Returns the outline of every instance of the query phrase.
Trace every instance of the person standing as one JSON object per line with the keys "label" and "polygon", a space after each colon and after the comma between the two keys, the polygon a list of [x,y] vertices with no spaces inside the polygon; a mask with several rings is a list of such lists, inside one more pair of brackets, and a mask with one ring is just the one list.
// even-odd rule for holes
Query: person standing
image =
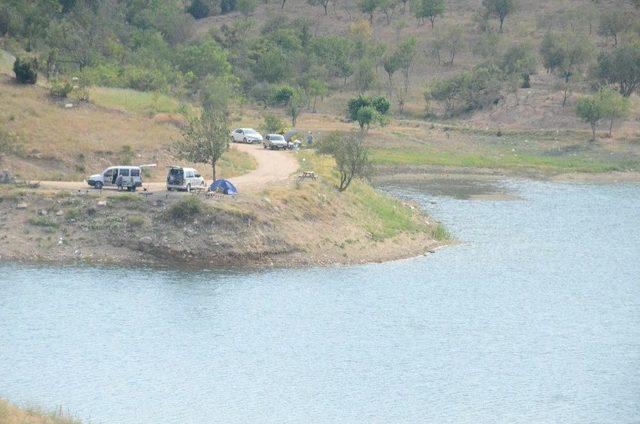
{"label": "person standing", "polygon": [[313,135],[311,131],[308,131],[307,138],[307,145],[309,145],[310,146],[313,142]]}

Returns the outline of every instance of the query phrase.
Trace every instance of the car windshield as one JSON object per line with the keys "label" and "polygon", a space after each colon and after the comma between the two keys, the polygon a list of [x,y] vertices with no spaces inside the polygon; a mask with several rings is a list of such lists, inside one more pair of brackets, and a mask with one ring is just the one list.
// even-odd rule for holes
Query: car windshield
{"label": "car windshield", "polygon": [[276,141],[284,141],[284,137],[280,135],[272,135],[270,138],[271,140]]}

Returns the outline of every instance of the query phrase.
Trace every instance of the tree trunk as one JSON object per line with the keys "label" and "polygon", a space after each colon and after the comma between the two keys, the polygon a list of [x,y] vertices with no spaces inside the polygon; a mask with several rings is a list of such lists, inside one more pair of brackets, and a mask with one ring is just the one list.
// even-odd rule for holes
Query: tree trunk
{"label": "tree trunk", "polygon": [[430,17],[431,27],[433,30],[434,26],[435,16],[434,17]]}
{"label": "tree trunk", "polygon": [[500,23],[499,32],[502,33],[503,31],[503,25],[505,17],[504,16],[500,16]]}
{"label": "tree trunk", "polygon": [[281,10],[284,9],[285,4],[286,0],[282,0],[281,6]]}
{"label": "tree trunk", "polygon": [[596,126],[595,124],[591,124],[592,130],[592,137],[591,141],[594,142],[596,139]]}
{"label": "tree trunk", "polygon": [[216,161],[212,161],[211,163],[212,171],[212,177],[213,181],[216,181]]}
{"label": "tree trunk", "polygon": [[612,130],[614,122],[614,119],[612,118],[611,117],[610,122],[608,136],[610,139],[612,136]]}

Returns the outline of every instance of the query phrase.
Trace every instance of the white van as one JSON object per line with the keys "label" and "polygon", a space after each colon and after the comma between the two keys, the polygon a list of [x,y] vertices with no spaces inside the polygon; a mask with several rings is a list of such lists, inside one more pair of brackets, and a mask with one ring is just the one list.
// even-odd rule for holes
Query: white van
{"label": "white van", "polygon": [[200,187],[205,187],[206,184],[204,179],[195,169],[176,166],[170,166],[167,178],[167,191],[176,190],[181,190],[190,191],[195,188]]}
{"label": "white van", "polygon": [[137,187],[142,187],[142,171],[140,166],[113,166],[104,170],[102,173],[93,175],[88,178],[87,183],[91,186],[97,189],[101,189],[105,187],[116,187],[119,189],[126,189],[130,191],[135,191]]}

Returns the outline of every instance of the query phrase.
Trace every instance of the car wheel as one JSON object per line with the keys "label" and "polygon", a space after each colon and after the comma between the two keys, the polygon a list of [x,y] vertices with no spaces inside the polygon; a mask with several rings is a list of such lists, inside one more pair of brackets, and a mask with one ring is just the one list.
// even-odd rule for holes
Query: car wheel
{"label": "car wheel", "polygon": [[267,149],[267,145],[265,144],[263,144],[263,148],[266,149]]}
{"label": "car wheel", "polygon": [[101,190],[103,187],[103,183],[99,181],[95,183],[95,187],[96,189]]}
{"label": "car wheel", "polygon": [[246,145],[248,142],[246,136],[243,140],[243,141]]}

